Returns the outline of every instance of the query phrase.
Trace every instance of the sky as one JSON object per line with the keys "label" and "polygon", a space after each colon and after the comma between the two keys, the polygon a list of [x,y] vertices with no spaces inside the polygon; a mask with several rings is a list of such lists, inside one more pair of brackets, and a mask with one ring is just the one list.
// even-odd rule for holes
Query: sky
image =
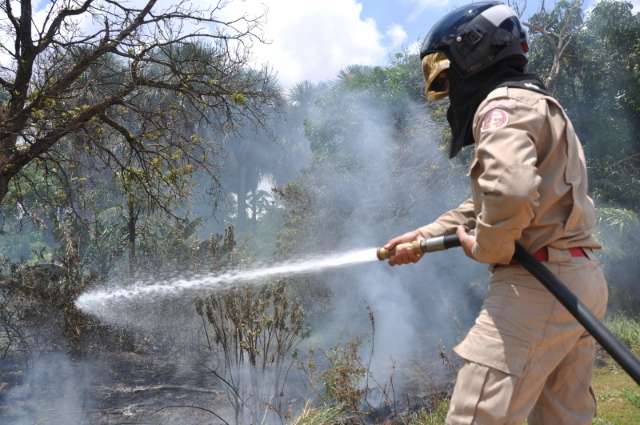
{"label": "sky", "polygon": [[[269,63],[277,73],[282,84],[286,87],[304,80],[316,82],[335,78],[339,71],[350,64],[379,65],[387,63],[392,55],[402,49],[417,51],[421,40],[436,21],[449,11],[468,2],[468,0],[264,0],[260,3],[266,8],[263,29],[267,44],[253,47],[256,61]],[[260,9],[250,0],[245,0],[243,4],[250,5],[250,10]]]}
{"label": "sky", "polygon": [[[469,0],[263,0],[259,3],[266,7],[263,31],[268,44],[255,46],[254,51],[256,60],[269,63],[277,73],[282,84],[287,88],[304,80],[316,82],[335,78],[339,71],[350,64],[381,65],[388,63],[391,56],[402,49],[417,51],[420,42],[434,23],[450,10],[469,2]],[[540,0],[529,0],[524,19],[540,5]],[[251,0],[242,0],[254,11],[257,5]],[[546,0],[547,9],[553,6],[554,0]],[[585,0],[585,8],[590,7],[594,0]],[[640,0],[633,0],[637,11],[640,6]]]}
{"label": "sky", "polygon": [[[244,0],[227,0],[223,13],[232,18],[246,14],[253,17],[260,17],[262,24],[262,38],[267,43],[255,43],[252,50],[254,65],[267,64],[276,73],[283,87],[289,88],[302,81],[319,82],[334,79],[342,69],[351,64],[372,65],[388,64],[392,55],[402,50],[416,52],[422,39],[437,20],[453,9],[469,2],[470,0]],[[43,21],[48,8],[52,3],[48,0],[36,0],[35,23]],[[527,0],[528,8],[523,16],[525,20],[538,8],[541,0]],[[191,4],[207,9],[211,7],[213,0],[187,0]],[[156,9],[162,9],[175,4],[174,0],[159,0]],[[90,27],[97,24],[86,17],[81,26]],[[129,4],[142,5],[147,0],[125,0]],[[10,59],[4,52],[0,52],[0,64]],[[552,8],[555,0],[545,0],[548,9]],[[585,9],[589,8],[595,0],[585,0]],[[640,10],[640,0],[631,0],[636,6],[636,11]]]}

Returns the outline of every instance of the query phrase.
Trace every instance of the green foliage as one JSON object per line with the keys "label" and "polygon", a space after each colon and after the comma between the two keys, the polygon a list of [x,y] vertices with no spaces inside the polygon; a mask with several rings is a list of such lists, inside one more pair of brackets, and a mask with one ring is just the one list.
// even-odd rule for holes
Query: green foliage
{"label": "green foliage", "polygon": [[345,422],[344,413],[342,409],[338,406],[332,406],[330,405],[313,409],[308,402],[301,413],[291,423],[291,425],[337,425]]}
{"label": "green foliage", "polygon": [[626,388],[623,390],[623,394],[627,401],[628,401],[636,408],[640,409],[640,392]]}
{"label": "green foliage", "polygon": [[640,353],[640,321],[635,318],[620,314],[614,314],[614,315],[606,319],[606,325],[623,343],[636,352]]}
{"label": "green foliage", "polygon": [[605,267],[605,271],[609,285],[609,304],[611,310],[635,314],[640,306],[640,297],[637,292],[636,277],[640,266],[637,260],[637,251],[640,240],[640,220],[637,213],[631,209],[608,207],[602,207],[597,209],[598,223],[596,236],[603,247],[600,257]]}
{"label": "green foliage", "polygon": [[[75,310],[72,302],[81,290],[112,277],[222,270],[256,257],[290,257],[379,241],[372,238],[422,224],[463,199],[464,160],[446,160],[446,104],[424,105],[419,57],[399,53],[388,66],[350,66],[329,84],[301,83],[292,89],[287,100],[279,96],[254,98],[255,73],[238,71],[233,79],[222,81],[208,46],[188,45],[154,53],[155,58],[183,64],[183,72],[169,81],[191,89],[204,90],[228,83],[224,96],[229,112],[205,115],[214,127],[202,127],[198,120],[203,106],[195,99],[143,89],[130,102],[108,109],[109,125],[97,117],[22,170],[2,204],[0,251],[18,265],[2,269],[2,281],[17,285],[16,304],[0,304],[0,320],[9,323],[16,318],[41,327],[47,319],[64,331],[56,341],[78,353],[89,336],[101,328]],[[636,282],[640,197],[640,120],[640,19],[629,3],[605,0],[596,3],[588,16],[575,9],[576,2],[563,0],[531,18],[531,23],[556,33],[570,18],[572,35],[553,91],[566,108],[585,146],[593,191],[599,204],[599,239],[603,242],[613,304],[626,311],[640,311]],[[281,374],[275,382],[251,374],[253,388],[268,388],[272,408],[280,409],[288,362],[297,355],[296,346],[307,335],[307,318],[325,319],[331,308],[331,291],[324,277],[310,276],[256,288],[243,288],[200,298],[195,305],[211,356],[221,354],[223,368],[214,371],[230,385],[228,394],[237,411],[256,410],[258,397],[246,390],[240,371],[246,366],[255,372],[273,368]],[[369,371],[362,365],[358,340],[324,351],[323,364],[313,370],[322,387],[322,405],[314,408],[309,402],[292,424],[302,425],[349,423],[364,412]],[[49,126],[48,108],[59,113],[58,121],[80,115],[92,101],[120,85],[121,68],[114,57],[106,57],[83,76],[84,82],[100,81],[100,91],[87,91],[66,102],[48,98],[32,117],[37,126]],[[542,33],[532,31],[530,67],[541,74],[551,73],[553,46]],[[640,324],[629,316],[613,315],[607,323],[628,346],[640,351]],[[408,423],[415,425],[443,424],[447,409],[446,396],[439,397],[433,407],[408,416]],[[225,204],[205,203],[201,211],[192,211],[194,187],[211,185]],[[267,112],[264,128],[249,119],[233,120],[233,114],[253,111],[256,106]],[[312,161],[305,170],[290,169],[309,140]],[[126,334],[109,330],[121,349],[133,347]],[[221,229],[231,222],[225,233],[202,240],[205,225]],[[638,405],[638,392],[621,392],[629,403]],[[278,186],[272,193],[261,188],[265,180]],[[223,215],[219,223],[212,223],[211,209]],[[149,66],[150,75],[157,78],[163,70]],[[215,166],[228,168],[224,176],[213,173]],[[264,89],[276,91],[277,85],[270,82]],[[58,269],[56,277],[41,273]],[[345,272],[344,282],[353,283]]]}
{"label": "green foliage", "polygon": [[568,41],[560,62],[560,70],[552,90],[570,117],[583,144],[589,168],[589,187],[598,207],[598,226],[597,237],[603,246],[602,257],[610,287],[610,305],[615,310],[634,312],[640,308],[640,299],[637,295],[636,278],[638,271],[637,251],[640,228],[637,212],[640,208],[640,146],[637,135],[640,131],[639,109],[640,97],[640,14],[634,11],[631,2],[603,0],[596,3],[588,14],[576,7],[576,1],[560,1],[549,11],[542,11],[531,17],[530,69],[544,77],[550,75],[558,40],[557,35],[564,31]]}
{"label": "green foliage", "polygon": [[407,421],[408,425],[439,425],[444,424],[448,410],[449,405],[449,401],[446,397],[436,401],[434,409],[428,410],[422,410],[410,416]]}
{"label": "green foliage", "polygon": [[390,66],[382,67],[378,66],[374,67],[355,65],[348,67],[339,73],[339,87],[344,90],[356,92],[361,91],[369,91],[380,95],[380,101],[389,106],[395,106],[400,107],[407,97],[416,100],[422,100],[423,79],[419,56],[403,53],[397,53],[394,57]]}
{"label": "green foliage", "polygon": [[356,340],[348,343],[342,346],[337,346],[328,351],[326,355],[329,365],[327,369],[320,375],[321,379],[324,384],[324,394],[327,399],[333,403],[344,406],[352,412],[360,412],[363,399],[368,390],[362,386],[362,382],[367,372],[366,368],[363,366],[359,354],[360,342]]}
{"label": "green foliage", "polygon": [[[634,153],[627,155],[626,154],[620,159],[621,153],[612,148],[610,153],[600,155],[587,152],[590,166],[590,179],[596,199],[606,202],[612,202],[631,209],[637,210],[640,198],[640,174],[637,167],[638,154]],[[624,133],[622,133],[620,138],[624,138]],[[604,141],[608,143],[609,139]]]}
{"label": "green foliage", "polygon": [[640,220],[636,212],[625,208],[601,207],[597,209],[598,221],[598,237],[602,242],[604,246],[604,253],[609,260],[620,259],[624,259],[633,254],[635,245],[638,239],[636,236],[640,230]]}
{"label": "green foliage", "polygon": [[[640,206],[640,146],[636,136],[640,130],[640,122],[637,118],[640,110],[640,14],[634,13],[632,3],[606,0],[598,2],[583,20],[582,10],[573,8],[575,2],[565,1],[557,2],[552,11],[539,13],[533,16],[530,20],[535,26],[548,28],[552,32],[558,31],[571,15],[570,41],[563,56],[560,72],[553,91],[567,111],[585,147],[590,167],[591,187],[598,198],[636,209]],[[554,38],[534,31],[531,42],[530,63],[532,70],[542,75],[548,75],[554,53]]]}
{"label": "green foliage", "polygon": [[309,194],[305,189],[301,179],[297,182],[288,183],[283,189],[276,189],[276,194],[283,203],[285,214],[284,218],[286,225],[281,228],[278,235],[277,244],[277,251],[282,254],[294,251],[297,246],[303,246],[306,233],[312,213],[312,201]]}
{"label": "green foliage", "polygon": [[640,223],[637,212],[628,209],[620,208],[611,208],[603,207],[598,209],[598,214],[599,224],[606,226],[610,229],[617,231],[620,235],[632,230]]}
{"label": "green foliage", "polygon": [[609,358],[604,365],[595,369],[592,383],[592,387],[596,396],[598,404],[598,415],[594,420],[594,425],[634,425],[640,422],[640,409],[637,404],[638,386],[625,372]]}
{"label": "green foliage", "polygon": [[[196,235],[196,231],[202,219],[169,221],[159,217],[150,216],[141,223],[138,233],[139,238],[137,266],[140,272],[154,273],[165,271],[197,270],[206,266],[211,259],[202,255],[206,252],[204,247]],[[226,233],[230,232],[233,238],[233,228],[227,228]],[[232,248],[224,251],[229,253]]]}
{"label": "green foliage", "polygon": [[5,353],[10,350],[18,350],[33,353],[56,350],[69,353],[75,356],[81,356],[94,349],[97,341],[110,340],[110,349],[127,347],[127,335],[123,332],[100,325],[91,318],[77,310],[75,302],[80,293],[92,284],[96,276],[84,271],[78,248],[78,242],[70,222],[62,222],[58,229],[60,245],[53,253],[58,264],[50,263],[31,264],[27,263],[9,265],[8,270],[0,268],[0,336],[0,340],[9,342],[6,347],[1,347]]}

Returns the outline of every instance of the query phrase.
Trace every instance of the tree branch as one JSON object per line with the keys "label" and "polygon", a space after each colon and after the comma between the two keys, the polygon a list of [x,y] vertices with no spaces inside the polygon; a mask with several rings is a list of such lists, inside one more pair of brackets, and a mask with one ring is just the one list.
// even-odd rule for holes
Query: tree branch
{"label": "tree branch", "polygon": [[5,11],[17,34],[19,32],[19,28],[20,26],[12,11],[11,0],[5,0]]}
{"label": "tree branch", "polygon": [[85,109],[75,116],[33,143],[26,149],[15,153],[9,162],[0,172],[3,174],[14,175],[31,160],[38,157],[49,149],[59,140],[63,137],[77,130],[81,127],[93,117],[102,113],[109,107],[122,101],[122,98],[133,90],[133,85],[119,93],[106,99],[102,102]]}
{"label": "tree branch", "polygon": [[94,0],[86,0],[79,8],[75,9],[68,9],[66,8],[59,12],[57,16],[55,17],[46,33],[45,37],[40,40],[36,48],[36,53],[39,53],[46,49],[53,40],[56,33],[58,33],[61,24],[67,17],[80,15],[88,10]]}
{"label": "tree branch", "polygon": [[[140,9],[118,0],[54,0],[48,6],[43,24],[33,22],[30,0],[6,0],[0,6],[8,10],[7,17],[12,23],[6,25],[17,46],[14,51],[8,45],[5,49],[15,57],[10,67],[0,67],[0,87],[7,90],[10,96],[0,123],[0,203],[6,194],[9,181],[34,159],[61,165],[73,159],[64,156],[68,145],[53,148],[59,140],[79,131],[108,130],[102,146],[91,136],[81,135],[83,142],[92,144],[96,149],[85,156],[106,159],[105,166],[118,159],[118,165],[140,173],[140,185],[159,206],[186,188],[182,178],[197,169],[210,170],[207,147],[202,147],[196,135],[199,124],[227,125],[240,115],[260,120],[255,100],[266,99],[273,94],[264,90],[270,75],[247,70],[243,39],[257,37],[252,31],[259,21],[242,16],[236,19],[218,19],[213,14],[225,4],[219,1],[206,10],[200,10],[189,0],[179,0],[166,10],[152,12],[158,0],[146,0]],[[102,27],[88,32],[73,23],[78,15],[104,21]],[[190,31],[185,22],[215,24],[214,32]],[[24,12],[16,15],[11,9],[18,1]],[[236,40],[238,44],[236,51],[229,40]]]}

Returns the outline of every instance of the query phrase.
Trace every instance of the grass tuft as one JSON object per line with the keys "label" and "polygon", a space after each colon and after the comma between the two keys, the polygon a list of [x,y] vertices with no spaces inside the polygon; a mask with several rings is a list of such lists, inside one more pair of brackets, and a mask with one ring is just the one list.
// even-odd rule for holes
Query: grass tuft
{"label": "grass tuft", "polygon": [[634,318],[621,314],[616,314],[606,319],[605,322],[608,328],[626,345],[632,350],[636,352],[640,352],[640,321]]}
{"label": "grass tuft", "polygon": [[449,405],[449,399],[443,399],[439,400],[434,409],[430,411],[426,410],[422,410],[410,418],[407,425],[440,425],[444,424],[448,409]]}
{"label": "grass tuft", "polygon": [[344,415],[343,409],[338,406],[327,406],[320,408],[312,408],[309,402],[307,402],[303,410],[298,417],[294,419],[291,425],[333,425],[341,423]]}

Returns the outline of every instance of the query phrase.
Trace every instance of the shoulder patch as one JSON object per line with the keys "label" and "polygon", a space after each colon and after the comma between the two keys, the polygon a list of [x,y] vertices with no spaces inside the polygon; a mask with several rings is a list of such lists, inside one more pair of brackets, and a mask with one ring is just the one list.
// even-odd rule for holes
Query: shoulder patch
{"label": "shoulder patch", "polygon": [[494,108],[486,113],[481,124],[481,132],[498,129],[505,127],[508,123],[508,116],[507,112],[502,109],[498,108]]}

